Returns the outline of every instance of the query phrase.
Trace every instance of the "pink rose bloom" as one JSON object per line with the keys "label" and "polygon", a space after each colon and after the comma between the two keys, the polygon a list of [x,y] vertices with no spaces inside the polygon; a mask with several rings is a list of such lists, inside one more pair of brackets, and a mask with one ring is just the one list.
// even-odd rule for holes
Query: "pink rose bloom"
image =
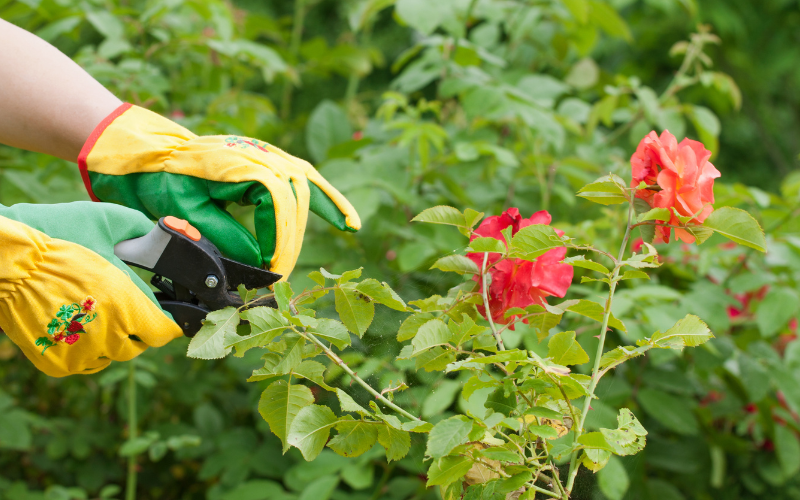
{"label": "pink rose bloom", "polygon": [[[532,304],[545,304],[547,296],[564,297],[571,283],[573,276],[573,266],[560,263],[566,255],[566,248],[557,248],[548,251],[531,262],[520,259],[507,259],[497,263],[502,256],[498,253],[490,253],[486,266],[498,263],[488,271],[492,278],[488,293],[489,303],[493,321],[500,324],[508,324],[516,315],[505,319],[504,312],[513,307],[524,308]],[[492,237],[508,244],[500,232],[510,226],[514,235],[522,228],[536,224],[550,225],[551,217],[547,211],[539,211],[526,220],[522,218],[517,208],[510,208],[501,215],[487,217],[476,230],[472,238],[483,237]],[[468,253],[467,255],[480,269],[483,265],[484,253]],[[482,280],[477,275],[473,278],[480,284],[480,291],[483,292]],[[483,316],[487,317],[485,308],[481,305],[477,309]],[[556,233],[560,236],[564,233],[556,229]]]}
{"label": "pink rose bloom", "polygon": [[[645,189],[636,191],[636,197],[644,200],[653,208],[674,208],[682,216],[698,215],[689,221],[695,224],[701,224],[713,210],[714,197],[713,190],[714,179],[720,177],[720,173],[708,160],[712,154],[700,142],[684,138],[679,144],[674,136],[666,130],[659,137],[653,130],[641,141],[631,158],[632,174],[631,187],[636,188],[642,181],[649,185],[658,185],[662,191],[654,191]],[[672,228],[656,226],[655,243],[669,242]],[[695,237],[684,229],[675,229],[675,237],[686,243],[694,243]],[[678,218],[673,213],[669,224],[680,225]]]}

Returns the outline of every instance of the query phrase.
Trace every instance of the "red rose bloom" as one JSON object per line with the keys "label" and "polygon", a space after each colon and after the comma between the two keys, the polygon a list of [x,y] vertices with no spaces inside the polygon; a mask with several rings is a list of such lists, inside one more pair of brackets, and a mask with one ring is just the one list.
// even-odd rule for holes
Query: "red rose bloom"
{"label": "red rose bloom", "polygon": [[80,337],[80,334],[75,333],[70,335],[65,338],[65,342],[70,345],[71,345],[78,341]]}
{"label": "red rose bloom", "polygon": [[68,332],[73,333],[77,332],[83,329],[83,325],[80,322],[76,321],[72,321],[69,325],[67,329]]}
{"label": "red rose bloom", "polygon": [[[631,188],[635,188],[642,182],[650,186],[659,185],[661,191],[643,189],[636,191],[636,197],[645,200],[652,208],[673,208],[682,216],[698,215],[689,221],[696,224],[702,223],[713,210],[714,197],[713,190],[714,179],[720,177],[720,173],[708,160],[712,154],[700,142],[684,138],[679,144],[674,136],[666,130],[659,137],[653,130],[641,141],[631,158],[632,174]],[[669,242],[671,228],[656,226],[655,242]],[[675,229],[675,237],[687,243],[694,243],[695,237],[684,229]],[[668,224],[675,225],[681,224],[674,212]]]}
{"label": "red rose bloom", "polygon": [[[573,266],[560,263],[566,255],[566,248],[557,248],[548,251],[531,262],[521,259],[508,259],[498,262],[502,256],[498,253],[490,253],[486,266],[497,263],[489,271],[492,280],[488,291],[489,303],[493,321],[500,324],[508,324],[515,316],[504,318],[504,312],[513,307],[524,308],[532,304],[545,304],[547,296],[564,297],[571,283],[573,276]],[[551,217],[547,211],[541,211],[534,214],[528,219],[523,219],[517,208],[510,208],[501,215],[487,217],[476,230],[471,239],[479,237],[491,237],[507,243],[500,232],[511,226],[513,235],[523,228],[535,224],[550,225]],[[484,253],[470,253],[466,255],[480,268],[483,266]],[[474,276],[474,280],[478,281],[483,293],[483,283],[479,276]],[[477,309],[486,318],[485,307],[481,305]],[[556,229],[556,233],[560,236],[564,233]]]}

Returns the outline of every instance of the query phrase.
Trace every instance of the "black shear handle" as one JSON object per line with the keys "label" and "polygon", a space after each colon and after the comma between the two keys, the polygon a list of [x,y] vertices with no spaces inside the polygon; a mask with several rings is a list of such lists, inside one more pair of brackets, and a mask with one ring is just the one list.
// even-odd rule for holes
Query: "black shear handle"
{"label": "black shear handle", "polygon": [[209,312],[206,308],[196,304],[171,300],[164,293],[156,293],[156,297],[164,310],[170,313],[175,321],[182,330],[185,336],[193,338],[203,325],[203,321]]}
{"label": "black shear handle", "polygon": [[269,287],[280,279],[281,275],[251,266],[245,265],[223,257],[215,245],[184,220],[168,216],[160,219],[152,231],[145,236],[121,242],[114,247],[114,253],[126,263],[155,273],[151,283],[162,292],[156,295],[163,308],[171,313],[187,336],[193,336],[202,325],[202,321],[208,313],[230,306],[240,307],[243,303],[236,290],[240,284],[249,289]]}

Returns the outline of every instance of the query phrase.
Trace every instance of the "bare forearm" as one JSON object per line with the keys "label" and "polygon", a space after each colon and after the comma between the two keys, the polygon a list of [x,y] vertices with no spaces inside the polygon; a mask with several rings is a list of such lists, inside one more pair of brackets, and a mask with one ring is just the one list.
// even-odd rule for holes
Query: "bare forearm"
{"label": "bare forearm", "polygon": [[0,143],[32,151],[44,153],[75,162],[82,146],[96,125],[122,102],[68,57],[40,38],[0,19]]}

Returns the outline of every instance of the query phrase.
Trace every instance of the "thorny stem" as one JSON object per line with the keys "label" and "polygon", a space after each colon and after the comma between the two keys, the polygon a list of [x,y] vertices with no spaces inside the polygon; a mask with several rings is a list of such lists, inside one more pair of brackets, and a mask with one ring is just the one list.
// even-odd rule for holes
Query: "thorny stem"
{"label": "thorny stem", "polygon": [[[136,374],[135,360],[129,361],[128,384],[128,441],[132,440],[136,438],[138,433],[137,426],[136,387],[135,372]],[[137,472],[136,455],[131,455],[128,459],[128,466],[126,488],[126,500],[136,500],[137,476]]]}
{"label": "thorny stem", "polygon": [[483,292],[482,292],[485,311],[485,315],[489,323],[494,336],[498,345],[499,350],[504,351],[505,349],[502,338],[497,329],[492,317],[488,296],[488,292],[486,279],[487,261],[488,263],[489,252],[485,252],[482,266],[481,275]]}
{"label": "thorny stem", "polygon": [[553,481],[557,487],[560,493],[561,493],[562,499],[567,500],[570,496],[568,492],[566,491],[558,478],[554,468],[553,477]]}
{"label": "thorny stem", "polygon": [[610,260],[616,264],[617,261],[614,256],[607,252],[590,246],[582,246],[567,244],[567,248],[578,250],[583,250],[595,252],[603,255],[610,259]]}
{"label": "thorny stem", "polygon": [[[583,428],[597,384],[603,373],[600,369],[600,363],[603,353],[613,297],[622,264],[621,264],[630,236],[633,211],[633,199],[629,203],[626,229],[620,249],[609,288],[609,292],[605,307],[602,325],[592,373],[592,377],[584,403],[580,419],[574,429],[573,446],[577,445],[579,438],[583,432]],[[579,467],[577,463],[578,450],[572,452],[566,492],[571,493]]]}
{"label": "thorny stem", "polygon": [[576,417],[573,409],[573,405],[569,404],[569,399],[561,384],[558,383],[553,375],[548,373],[547,375],[550,379],[558,388],[561,393],[564,400],[567,404],[568,408],[570,412],[570,415],[573,421],[573,428],[576,422]]}
{"label": "thorny stem", "polygon": [[296,313],[295,305],[302,299],[315,293],[323,291],[328,291],[337,289],[336,285],[331,287],[313,288],[309,290],[304,291],[299,294],[290,301],[290,307],[292,308],[292,312]]}
{"label": "thorny stem", "polygon": [[409,419],[420,421],[421,419],[409,413],[393,403],[382,395],[361,378],[335,353],[315,336],[311,333],[307,331],[301,331],[293,328],[294,331],[319,346],[328,357],[339,366],[359,384],[377,399],[390,408]]}
{"label": "thorny stem", "polygon": [[537,486],[535,485],[528,485],[528,488],[553,498],[560,498],[561,494],[553,492]]}
{"label": "thorny stem", "polygon": [[498,429],[495,429],[496,432],[506,439],[507,442],[514,444],[514,445],[517,449],[522,457],[525,457],[524,449],[521,447],[506,434]]}

